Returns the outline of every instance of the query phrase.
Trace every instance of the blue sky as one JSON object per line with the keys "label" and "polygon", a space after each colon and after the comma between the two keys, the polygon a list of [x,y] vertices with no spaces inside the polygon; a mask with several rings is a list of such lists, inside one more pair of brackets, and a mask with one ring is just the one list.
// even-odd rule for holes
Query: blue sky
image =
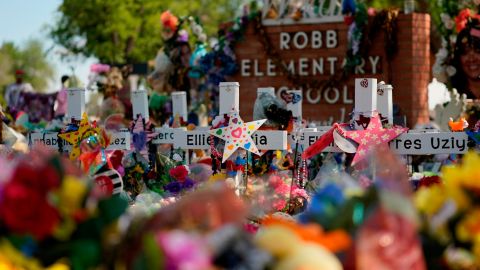
{"label": "blue sky", "polygon": [[[53,43],[48,37],[46,29],[48,25],[53,25],[58,17],[56,10],[63,0],[0,0],[0,43],[7,41],[11,41],[20,46],[30,38],[34,38],[42,40],[46,49],[52,47]],[[58,80],[63,73],[71,74],[70,66],[73,65],[75,69],[75,74],[85,83],[87,79],[90,64],[96,59],[85,59],[77,61],[73,63],[62,63],[59,56],[56,52],[58,47],[50,52],[48,58],[51,59],[55,67],[57,80],[50,83],[49,91],[55,91],[59,86]]]}

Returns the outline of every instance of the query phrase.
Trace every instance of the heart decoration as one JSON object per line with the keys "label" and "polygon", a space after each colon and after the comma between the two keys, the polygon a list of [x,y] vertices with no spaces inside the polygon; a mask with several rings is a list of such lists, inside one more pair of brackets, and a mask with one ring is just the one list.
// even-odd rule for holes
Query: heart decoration
{"label": "heart decoration", "polygon": [[240,138],[242,134],[242,129],[239,127],[237,128],[231,132],[232,137],[236,138]]}
{"label": "heart decoration", "polygon": [[230,118],[228,126],[216,129],[211,130],[209,133],[221,139],[225,140],[225,145],[222,162],[224,162],[240,147],[245,149],[255,154],[259,155],[260,153],[257,148],[251,136],[266,120],[259,120],[251,122],[244,122],[240,117],[237,112],[232,111],[230,114]]}

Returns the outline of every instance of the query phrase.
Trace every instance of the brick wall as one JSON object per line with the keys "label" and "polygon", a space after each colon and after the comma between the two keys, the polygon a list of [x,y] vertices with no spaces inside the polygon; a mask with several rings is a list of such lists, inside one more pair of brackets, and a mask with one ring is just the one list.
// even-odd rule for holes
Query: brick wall
{"label": "brick wall", "polygon": [[[411,127],[418,123],[424,123],[428,121],[428,95],[427,87],[430,80],[430,16],[426,14],[401,14],[398,19],[398,51],[391,64],[391,74],[389,74],[388,64],[384,53],[383,32],[378,34],[373,41],[369,56],[380,58],[377,68],[377,74],[372,74],[372,66],[368,64],[364,67],[365,74],[353,75],[346,80],[338,83],[338,92],[330,91],[329,95],[330,103],[325,100],[325,93],[321,93],[322,97],[318,103],[312,104],[306,101],[307,89],[303,89],[304,96],[303,107],[304,118],[311,120],[325,121],[331,118],[335,121],[341,120],[342,112],[348,119],[348,113],[352,111],[353,107],[350,100],[354,98],[354,77],[374,77],[394,85],[393,98],[394,104],[399,105],[401,112],[407,116],[407,124]],[[265,27],[269,37],[283,59],[288,62],[293,59],[298,73],[299,58],[317,59],[324,58],[324,75],[312,75],[312,62],[308,66],[309,74],[301,79],[310,80],[327,80],[330,76],[329,62],[326,57],[337,57],[337,68],[341,65],[347,46],[347,35],[348,27],[342,23],[326,23],[322,24],[312,24],[273,26]],[[240,106],[242,118],[251,119],[257,88],[271,86],[278,90],[281,86],[295,89],[277,67],[275,76],[267,76],[267,56],[259,39],[256,35],[251,24],[243,41],[239,42],[235,49],[238,65],[245,59],[250,63],[249,76],[244,76],[239,72],[228,80],[240,82],[241,102]],[[336,30],[338,37],[338,45],[334,48],[324,48],[314,49],[309,45],[303,49],[280,50],[280,32],[295,33],[301,31],[308,34],[313,31],[319,31],[324,34],[326,30]],[[254,59],[258,64],[258,73],[263,73],[263,76],[254,76]],[[319,89],[311,89],[309,92],[312,99],[316,98]],[[339,92],[339,100],[334,99]],[[346,86],[346,98],[343,94]],[[335,104],[329,104],[335,100]]]}

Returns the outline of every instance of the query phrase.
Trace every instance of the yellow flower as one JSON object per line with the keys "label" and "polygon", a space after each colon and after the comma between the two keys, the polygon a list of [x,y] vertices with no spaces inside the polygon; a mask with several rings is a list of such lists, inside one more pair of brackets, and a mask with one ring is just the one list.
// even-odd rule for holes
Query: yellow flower
{"label": "yellow flower", "polygon": [[5,240],[0,240],[0,270],[17,270],[24,269],[33,270],[42,269],[41,265],[37,260],[26,257],[14,247],[10,243],[9,241]]}
{"label": "yellow flower", "polygon": [[428,216],[432,216],[443,206],[447,199],[445,191],[443,186],[439,185],[433,185],[433,186],[421,188],[415,193],[414,202],[416,207],[419,211],[424,213]]}
{"label": "yellow flower", "polygon": [[207,181],[212,182],[222,181],[225,180],[227,178],[226,174],[222,173],[217,173],[217,174],[210,176],[209,180]]}
{"label": "yellow flower", "polygon": [[463,161],[461,165],[449,166],[446,167],[442,170],[443,178],[447,186],[451,187],[458,186],[466,187],[467,188],[480,190],[480,155],[474,152],[469,152],[464,156]]}
{"label": "yellow flower", "polygon": [[133,172],[137,172],[141,174],[145,173],[144,172],[144,170],[142,168],[139,164],[137,164],[134,169]]}
{"label": "yellow flower", "polygon": [[474,240],[474,243],[472,248],[472,252],[475,258],[476,264],[476,265],[480,265],[480,235],[477,235]]}
{"label": "yellow flower", "polygon": [[62,183],[61,187],[58,194],[59,204],[59,208],[62,214],[67,216],[71,216],[77,210],[81,207],[83,201],[86,193],[87,192],[87,188],[86,184],[77,178],[72,176],[66,176]]}
{"label": "yellow flower", "polygon": [[459,240],[467,242],[468,241],[472,241],[478,238],[480,241],[480,209],[478,208],[477,208],[465,214],[465,216],[457,226],[456,231]]}

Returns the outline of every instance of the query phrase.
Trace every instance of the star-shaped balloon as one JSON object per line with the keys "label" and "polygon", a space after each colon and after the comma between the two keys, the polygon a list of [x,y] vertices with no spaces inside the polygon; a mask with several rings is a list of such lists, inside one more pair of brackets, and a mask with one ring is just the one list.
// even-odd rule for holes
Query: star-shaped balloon
{"label": "star-shaped balloon", "polygon": [[259,155],[259,152],[252,138],[253,133],[266,121],[266,119],[249,122],[245,123],[239,116],[238,112],[231,112],[228,126],[226,127],[210,130],[210,134],[211,134],[221,139],[225,140],[225,146],[223,154],[223,158],[222,162],[225,162],[238,148],[242,148],[255,154]]}
{"label": "star-shaped balloon", "polygon": [[154,131],[154,129],[150,122],[146,123],[142,115],[138,115],[137,119],[132,122],[130,129],[132,136],[132,145],[133,149],[141,154],[144,158],[148,160],[148,154],[147,143],[151,141],[154,137],[158,135],[158,133]]}
{"label": "star-shaped balloon", "polygon": [[370,120],[369,124],[365,130],[355,130],[351,131],[343,130],[342,134],[347,138],[353,140],[359,144],[357,148],[356,153],[352,162],[352,166],[356,164],[360,161],[375,147],[382,145],[388,145],[388,141],[389,142],[408,130],[409,128],[395,127],[388,129],[383,129],[378,113],[374,113]]}
{"label": "star-shaped balloon", "polygon": [[87,113],[82,114],[82,119],[77,130],[75,130],[60,134],[58,136],[66,141],[72,145],[72,149],[69,156],[71,160],[75,160],[79,157],[81,152],[80,147],[81,141],[91,136],[95,136],[101,134],[101,129],[95,125],[96,123],[91,124],[88,119]]}

